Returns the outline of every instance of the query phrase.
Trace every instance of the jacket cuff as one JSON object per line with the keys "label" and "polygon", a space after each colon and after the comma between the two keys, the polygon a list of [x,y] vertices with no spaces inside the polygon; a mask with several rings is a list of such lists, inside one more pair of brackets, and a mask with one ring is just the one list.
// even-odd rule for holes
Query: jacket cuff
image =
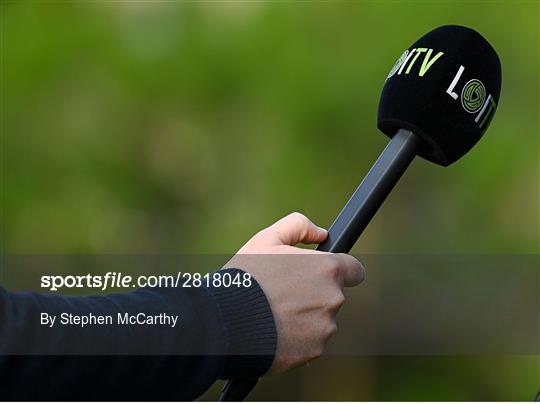
{"label": "jacket cuff", "polygon": [[[246,286],[233,284],[228,287],[210,287],[210,291],[217,300],[226,334],[227,348],[224,367],[219,378],[225,379],[243,377],[257,378],[267,372],[273,362],[277,345],[277,331],[270,305],[262,289],[253,277],[251,277],[251,286]],[[233,280],[237,274],[242,282],[245,272],[238,269],[222,269],[220,273],[229,273]]]}

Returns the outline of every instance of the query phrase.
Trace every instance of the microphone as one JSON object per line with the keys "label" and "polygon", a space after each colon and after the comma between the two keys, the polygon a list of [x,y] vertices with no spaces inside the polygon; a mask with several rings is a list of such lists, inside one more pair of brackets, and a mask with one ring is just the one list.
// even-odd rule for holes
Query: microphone
{"label": "microphone", "polygon": [[440,27],[426,34],[403,52],[389,72],[379,101],[377,125],[391,140],[331,227],[326,240],[317,248],[322,251],[335,252],[348,252],[351,248],[406,169],[416,155],[439,165],[447,166],[458,160],[475,145],[485,132],[496,110],[501,88],[501,66],[496,51],[477,31],[461,26],[450,25]]}
{"label": "microphone", "polygon": [[[416,155],[439,165],[448,166],[462,157],[479,141],[489,125],[497,108],[501,87],[501,67],[499,57],[491,45],[477,32],[472,29],[455,25],[447,25],[435,29],[423,36],[402,53],[389,72],[382,91],[378,109],[377,127],[391,139],[388,144],[329,229],[327,238],[316,250],[338,253],[348,253]],[[258,380],[228,380],[221,394],[220,401],[241,401],[250,393]]]}

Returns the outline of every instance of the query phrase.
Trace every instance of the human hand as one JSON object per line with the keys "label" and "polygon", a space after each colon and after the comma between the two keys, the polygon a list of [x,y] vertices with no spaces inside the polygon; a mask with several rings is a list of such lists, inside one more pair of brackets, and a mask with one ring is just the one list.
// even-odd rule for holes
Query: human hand
{"label": "human hand", "polygon": [[358,285],[364,279],[365,271],[360,262],[350,255],[329,253],[295,247],[297,243],[314,244],[323,242],[327,236],[327,231],[317,226],[302,214],[292,213],[252,237],[224,267],[239,268],[251,274],[259,284],[269,300],[276,324],[278,336],[277,351],[270,372],[274,373],[281,372],[306,363],[322,355],[328,340],[337,331],[336,316],[345,300],[343,287]]}

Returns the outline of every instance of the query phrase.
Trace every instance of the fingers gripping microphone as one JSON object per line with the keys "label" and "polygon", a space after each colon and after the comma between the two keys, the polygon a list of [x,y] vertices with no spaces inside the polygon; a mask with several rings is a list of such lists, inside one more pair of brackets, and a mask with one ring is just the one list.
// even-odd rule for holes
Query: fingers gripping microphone
{"label": "fingers gripping microphone", "polygon": [[[321,251],[347,253],[352,247],[416,155],[442,166],[448,166],[466,154],[478,141],[486,130],[497,108],[501,86],[501,68],[498,56],[489,43],[477,31],[461,26],[442,26],[426,34],[403,52],[388,74],[381,95],[378,111],[378,128],[391,139],[389,143],[329,229],[327,239],[316,248]],[[257,380],[234,380],[226,383],[220,401],[239,401],[244,399],[255,385]]]}

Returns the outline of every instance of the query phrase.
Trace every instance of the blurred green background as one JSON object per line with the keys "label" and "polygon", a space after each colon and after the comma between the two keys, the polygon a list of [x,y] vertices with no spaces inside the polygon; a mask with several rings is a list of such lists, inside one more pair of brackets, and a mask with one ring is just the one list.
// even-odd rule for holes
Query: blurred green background
{"label": "blurred green background", "polygon": [[[1,163],[0,238],[2,254],[59,253],[234,253],[250,235],[291,211],[302,211],[320,225],[328,226],[388,140],[376,130],[376,110],[380,91],[390,68],[403,50],[424,33],[442,24],[461,24],[477,29],[497,48],[503,66],[503,86],[498,111],[485,137],[466,157],[446,169],[417,159],[355,247],[355,253],[532,254],[539,253],[539,2],[527,2],[114,2],[2,1],[1,6]],[[531,399],[540,383],[538,358],[327,358],[308,368],[266,381],[252,397],[259,399],[353,400],[424,399]]]}

